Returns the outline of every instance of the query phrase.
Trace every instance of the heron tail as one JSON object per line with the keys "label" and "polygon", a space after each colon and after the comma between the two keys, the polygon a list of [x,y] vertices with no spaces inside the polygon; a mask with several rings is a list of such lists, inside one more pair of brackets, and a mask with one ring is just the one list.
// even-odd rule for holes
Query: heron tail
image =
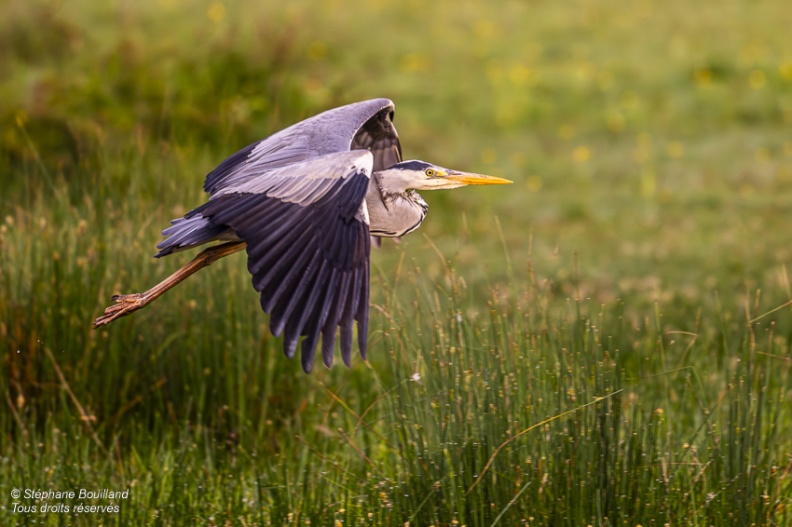
{"label": "heron tail", "polygon": [[190,214],[186,217],[176,219],[171,221],[171,226],[161,232],[168,237],[157,245],[159,252],[153,256],[159,258],[180,251],[192,248],[210,242],[220,240],[239,240],[233,230],[226,225],[216,225],[209,219],[198,214],[194,215]]}

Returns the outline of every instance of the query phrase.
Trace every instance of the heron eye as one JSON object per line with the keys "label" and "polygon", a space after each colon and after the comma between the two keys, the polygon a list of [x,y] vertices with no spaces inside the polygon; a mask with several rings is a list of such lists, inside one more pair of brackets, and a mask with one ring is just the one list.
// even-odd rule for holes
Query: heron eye
{"label": "heron eye", "polygon": [[434,177],[436,174],[434,170],[430,168],[431,169],[426,169],[425,174],[429,177]]}

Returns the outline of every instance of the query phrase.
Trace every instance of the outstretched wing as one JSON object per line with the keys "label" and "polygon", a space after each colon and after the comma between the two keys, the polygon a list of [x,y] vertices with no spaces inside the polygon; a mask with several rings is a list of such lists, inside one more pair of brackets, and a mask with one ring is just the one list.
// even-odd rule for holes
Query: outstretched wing
{"label": "outstretched wing", "polygon": [[213,195],[225,188],[235,186],[259,177],[262,173],[329,154],[357,149],[370,150],[374,157],[373,170],[379,170],[390,167],[401,160],[401,150],[396,130],[392,123],[394,104],[389,99],[373,99],[332,109],[295,124],[265,139],[250,145],[229,157],[207,176],[204,183],[204,190]]}
{"label": "outstretched wing", "polygon": [[401,160],[401,150],[396,130],[392,123],[394,106],[389,99],[373,99],[333,109],[305,120],[251,145],[230,156],[206,177],[203,188],[211,195],[208,203],[173,222],[162,234],[169,237],[160,243],[157,258],[212,241],[242,239],[247,243],[248,263],[254,286],[261,294],[261,306],[271,315],[270,326],[274,335],[284,334],[284,352],[291,358],[302,335],[302,363],[306,372],[311,369],[316,346],[321,332],[323,360],[330,367],[337,332],[340,327],[340,345],[344,362],[350,364],[354,320],[358,321],[358,337],[361,354],[365,358],[368,316],[368,295],[370,239],[365,198],[372,172],[391,166]]}
{"label": "outstretched wing", "polygon": [[340,327],[340,345],[344,363],[350,365],[354,321],[358,322],[358,341],[361,354],[365,359],[368,318],[369,280],[369,220],[365,200],[373,164],[373,155],[368,151],[356,150],[325,155],[270,170],[253,178],[235,181],[217,190],[208,203],[188,214],[187,219],[200,217],[214,225],[230,227],[247,244],[248,268],[253,277],[254,288],[261,293],[261,307],[271,315],[270,328],[274,335],[284,334],[284,352],[290,358],[294,356],[299,338],[303,337],[301,352],[303,369],[308,373],[312,367],[316,347],[321,333],[323,361],[329,367],[332,362],[337,332]]}

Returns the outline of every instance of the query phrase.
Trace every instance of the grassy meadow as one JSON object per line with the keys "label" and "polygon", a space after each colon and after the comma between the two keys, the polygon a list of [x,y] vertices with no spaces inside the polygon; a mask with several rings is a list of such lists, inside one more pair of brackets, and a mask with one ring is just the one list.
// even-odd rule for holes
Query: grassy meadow
{"label": "grassy meadow", "polygon": [[[394,0],[258,2],[162,0],[111,3],[10,0],[0,8],[0,525],[627,526],[792,526],[792,63],[792,11],[783,0],[714,2],[642,1],[504,2]],[[142,292],[188,261],[189,254],[151,259],[167,221],[203,203],[203,175],[240,147],[326,108],[373,97],[392,98],[405,157],[513,179],[514,186],[423,192],[431,211],[419,232],[373,251],[369,360],[304,374],[270,334],[241,255],[234,255],[201,272],[145,309],[97,331],[90,326],[115,293]],[[127,498],[15,499],[13,491],[130,490]],[[117,512],[78,512],[79,506],[118,506]],[[70,511],[40,512],[63,503]]]}

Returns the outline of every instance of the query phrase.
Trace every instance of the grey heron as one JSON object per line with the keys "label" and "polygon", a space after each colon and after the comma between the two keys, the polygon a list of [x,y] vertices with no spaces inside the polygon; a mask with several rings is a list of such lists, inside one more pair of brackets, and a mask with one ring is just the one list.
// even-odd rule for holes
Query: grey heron
{"label": "grey heron", "polygon": [[338,335],[343,363],[350,365],[355,320],[360,354],[365,360],[369,309],[369,262],[371,238],[401,237],[419,228],[429,208],[416,190],[452,189],[466,185],[508,184],[512,181],[495,177],[463,172],[416,160],[403,161],[399,139],[393,123],[394,105],[389,99],[374,99],[332,109],[293,125],[230,156],[205,177],[204,190],[210,194],[207,202],[171,223],[155,257],[161,257],[211,242],[221,242],[202,251],[191,261],[148,292],[113,296],[114,303],[95,320],[94,327],[102,326],[142,308],[192,274],[220,258],[245,249],[247,253],[247,265],[264,311],[270,314],[270,330],[275,337],[283,334],[284,353],[292,359],[301,338],[302,367],[307,374],[312,368],[316,348],[321,335],[323,363],[330,368]]}

